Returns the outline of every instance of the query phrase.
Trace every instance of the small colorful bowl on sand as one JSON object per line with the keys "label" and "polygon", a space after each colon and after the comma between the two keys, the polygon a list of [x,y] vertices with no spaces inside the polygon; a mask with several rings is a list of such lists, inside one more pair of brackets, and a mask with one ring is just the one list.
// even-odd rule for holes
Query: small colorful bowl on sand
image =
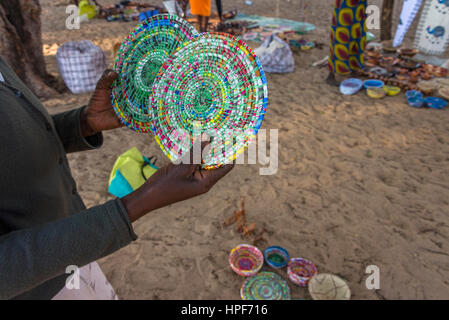
{"label": "small colorful bowl on sand", "polygon": [[421,108],[424,104],[424,98],[422,93],[418,91],[414,90],[410,90],[406,92],[406,96],[407,102],[410,106],[417,108]]}
{"label": "small colorful bowl on sand", "polygon": [[446,107],[447,106],[447,102],[443,99],[438,97],[428,97],[424,99],[425,104],[430,108],[437,109],[442,109]]}
{"label": "small colorful bowl on sand", "polygon": [[369,87],[366,89],[367,95],[371,98],[376,99],[380,99],[385,97],[387,93],[384,89],[383,87]]}
{"label": "small colorful bowl on sand", "polygon": [[438,94],[439,96],[447,101],[449,101],[449,87],[443,87],[438,90]]}
{"label": "small colorful bowl on sand", "polygon": [[387,85],[385,87],[384,85],[384,90],[385,90],[387,95],[390,96],[395,96],[401,92],[401,91],[400,87]]}
{"label": "small colorful bowl on sand", "polygon": [[398,54],[404,56],[411,57],[415,56],[418,52],[418,50],[410,48],[401,48],[397,50]]}
{"label": "small colorful bowl on sand", "polygon": [[281,268],[286,267],[289,261],[289,255],[286,249],[283,248],[278,246],[272,246],[267,248],[264,252],[264,258],[266,263],[270,266],[274,268]]}
{"label": "small colorful bowl on sand", "polygon": [[272,272],[261,272],[254,276],[246,278],[241,288],[240,293],[242,300],[291,300],[291,293],[287,281],[277,274]]}
{"label": "small colorful bowl on sand", "polygon": [[384,82],[380,80],[372,79],[368,79],[370,80],[365,80],[363,84],[364,88],[366,89],[375,87],[379,88],[383,88],[384,86]]}
{"label": "small colorful bowl on sand", "polygon": [[313,276],[317,274],[317,269],[314,264],[310,261],[302,258],[293,258],[289,260],[287,272],[290,280],[294,283],[300,286],[307,286],[309,281]]}
{"label": "small colorful bowl on sand", "polygon": [[232,249],[229,256],[229,263],[233,271],[242,276],[254,276],[261,269],[263,265],[264,259],[262,252],[256,247],[248,244],[241,244]]}

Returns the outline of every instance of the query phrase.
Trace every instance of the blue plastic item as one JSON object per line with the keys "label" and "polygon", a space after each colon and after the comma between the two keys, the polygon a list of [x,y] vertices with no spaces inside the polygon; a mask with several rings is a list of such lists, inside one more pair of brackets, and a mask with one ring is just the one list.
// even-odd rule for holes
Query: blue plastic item
{"label": "blue plastic item", "polygon": [[115,196],[119,198],[121,198],[129,194],[135,190],[132,187],[126,179],[121,173],[120,171],[117,171],[114,178],[108,188],[108,192]]}
{"label": "blue plastic item", "polygon": [[141,12],[139,15],[139,21],[143,21],[147,19],[147,17],[146,12]]}
{"label": "blue plastic item", "polygon": [[343,81],[340,85],[340,92],[345,95],[352,95],[358,92],[363,86],[363,81],[359,79],[355,78],[351,78]]}
{"label": "blue plastic item", "polygon": [[442,109],[447,106],[447,101],[441,98],[437,97],[428,97],[424,99],[425,104],[430,108],[437,109]]}
{"label": "blue plastic item", "polygon": [[147,19],[155,15],[158,15],[159,13],[160,12],[156,9],[154,10],[150,10],[143,12],[140,13],[139,17],[139,21],[142,21]]}
{"label": "blue plastic item", "polygon": [[384,82],[379,80],[374,79],[371,79],[364,81],[363,85],[366,90],[369,87],[373,87],[382,88],[384,86]]}
{"label": "blue plastic item", "polygon": [[283,248],[278,246],[272,246],[267,248],[264,252],[264,261],[270,266],[274,268],[281,268],[287,266],[288,263],[290,259],[289,255],[286,249]]}
{"label": "blue plastic item", "polygon": [[406,96],[407,102],[410,106],[417,108],[421,108],[424,104],[425,103],[423,95],[421,92],[414,90],[410,90],[406,92]]}

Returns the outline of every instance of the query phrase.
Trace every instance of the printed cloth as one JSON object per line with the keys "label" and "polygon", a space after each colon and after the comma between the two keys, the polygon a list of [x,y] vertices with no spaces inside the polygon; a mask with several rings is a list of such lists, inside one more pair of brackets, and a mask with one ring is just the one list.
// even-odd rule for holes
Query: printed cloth
{"label": "printed cloth", "polygon": [[333,13],[330,40],[330,53],[328,63],[330,72],[345,75],[363,68],[363,55],[366,45],[366,10],[367,0],[335,0],[335,5]]}
{"label": "printed cloth", "polygon": [[439,55],[443,54],[449,44],[449,0],[427,0],[418,26],[415,38],[415,46],[421,53],[433,55]]}
{"label": "printed cloth", "polygon": [[59,47],[56,55],[59,71],[66,85],[70,90],[71,92],[76,94],[94,91],[97,83],[107,66],[107,60],[103,50],[88,40],[82,40],[77,42],[69,42]]}
{"label": "printed cloth", "polygon": [[423,1],[424,0],[405,0],[403,4],[403,8],[402,9],[398,26],[394,39],[393,46],[397,47],[401,45],[407,32],[416,16]]}

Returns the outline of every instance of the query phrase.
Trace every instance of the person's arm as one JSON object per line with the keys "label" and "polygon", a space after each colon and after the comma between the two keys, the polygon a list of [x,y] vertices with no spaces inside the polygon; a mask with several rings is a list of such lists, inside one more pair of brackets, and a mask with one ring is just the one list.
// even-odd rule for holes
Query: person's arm
{"label": "person's arm", "polygon": [[19,230],[0,236],[0,299],[12,298],[64,273],[69,265],[83,266],[109,254],[121,248],[137,238],[130,224],[148,213],[159,208],[206,193],[223,177],[233,169],[233,163],[214,170],[201,170],[199,164],[193,164],[193,152],[190,151],[190,164],[170,164],[160,169],[148,179],[144,185],[124,198],[112,200],[102,205],[88,209],[70,217],[28,229]]}
{"label": "person's arm", "polygon": [[[123,198],[122,201],[127,211],[131,222],[135,221],[147,213],[162,207],[206,193],[223,177],[233,169],[234,164],[229,164],[213,170],[202,170],[199,164],[194,164],[193,147],[190,153],[189,164],[183,164],[175,165],[171,163],[155,172],[146,182],[143,186]],[[206,147],[207,143],[202,142],[202,150]]]}
{"label": "person's arm", "polygon": [[65,273],[66,268],[70,265],[75,265],[80,267],[107,255],[123,247],[138,237],[134,233],[125,208],[120,200],[116,199],[83,211],[70,217],[28,229],[19,230],[0,236],[0,299],[9,299],[30,290],[48,280]]}
{"label": "person's arm", "polygon": [[83,108],[76,109],[53,115],[52,116],[55,127],[59,137],[65,149],[66,153],[77,152],[99,148],[103,143],[103,136],[101,132],[91,134],[84,136],[82,129],[81,123],[83,115],[85,112],[86,107],[81,107]]}
{"label": "person's arm", "polygon": [[67,153],[81,151],[98,148],[102,145],[103,141],[102,131],[118,128],[123,126],[115,115],[110,99],[110,86],[118,75],[111,70],[106,70],[101,78],[98,82],[95,90],[87,106],[77,109],[53,115],[52,116],[59,137]]}

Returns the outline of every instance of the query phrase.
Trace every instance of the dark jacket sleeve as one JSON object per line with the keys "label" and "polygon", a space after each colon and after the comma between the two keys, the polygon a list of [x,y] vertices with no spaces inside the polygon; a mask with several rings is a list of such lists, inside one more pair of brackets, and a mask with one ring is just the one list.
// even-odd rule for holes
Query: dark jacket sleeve
{"label": "dark jacket sleeve", "polygon": [[95,149],[101,147],[103,141],[103,137],[101,132],[93,136],[84,138],[81,133],[80,118],[81,112],[84,107],[72,110],[53,115],[52,116],[57,132],[67,154],[68,153],[88,150]]}
{"label": "dark jacket sleeve", "polygon": [[48,280],[64,274],[69,265],[83,266],[109,254],[125,246],[137,238],[133,230],[124,206],[119,199],[115,199],[98,206],[85,210],[73,216],[28,229],[22,229],[0,236],[0,299],[7,299],[12,298],[37,286]]}

